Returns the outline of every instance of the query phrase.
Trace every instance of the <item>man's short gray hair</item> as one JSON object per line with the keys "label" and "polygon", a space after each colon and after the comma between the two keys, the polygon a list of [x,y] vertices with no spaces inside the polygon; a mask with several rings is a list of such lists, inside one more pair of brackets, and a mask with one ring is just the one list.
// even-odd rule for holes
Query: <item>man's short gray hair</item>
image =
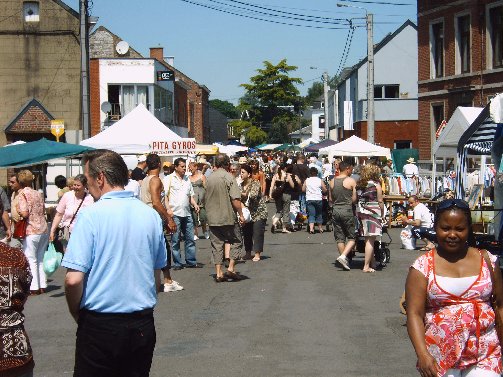
{"label": "man's short gray hair", "polygon": [[113,151],[102,149],[85,152],[82,159],[82,163],[84,166],[88,164],[88,175],[94,179],[96,179],[101,171],[104,175],[109,185],[113,187],[123,187],[127,185],[128,181],[128,169],[124,161],[120,155]]}

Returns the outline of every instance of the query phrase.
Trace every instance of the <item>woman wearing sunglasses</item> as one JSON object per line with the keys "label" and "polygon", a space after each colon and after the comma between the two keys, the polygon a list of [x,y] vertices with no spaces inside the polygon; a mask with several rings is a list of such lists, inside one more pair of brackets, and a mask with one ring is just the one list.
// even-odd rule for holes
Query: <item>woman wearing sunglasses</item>
{"label": "woman wearing sunglasses", "polygon": [[[410,268],[406,283],[407,317],[407,329],[418,358],[417,367],[422,377],[483,377],[497,377],[502,373],[501,350],[495,327],[495,315],[490,302],[493,287],[490,270],[486,261],[490,260],[497,279],[501,279],[501,273],[496,262],[497,258],[486,251],[475,248],[470,209],[465,201],[457,199],[441,201],[437,209],[434,225],[439,245],[418,258]],[[503,289],[495,293],[499,299],[503,297]]]}

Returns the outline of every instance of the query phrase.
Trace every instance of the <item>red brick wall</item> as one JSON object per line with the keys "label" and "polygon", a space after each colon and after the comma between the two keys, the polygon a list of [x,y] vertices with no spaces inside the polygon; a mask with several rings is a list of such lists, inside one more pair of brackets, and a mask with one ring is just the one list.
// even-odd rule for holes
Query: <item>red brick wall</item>
{"label": "red brick wall", "polygon": [[8,133],[44,133],[51,134],[51,119],[47,116],[45,112],[38,107],[33,106],[28,109],[16,123],[9,129]]}
{"label": "red brick wall", "polygon": [[97,134],[101,131],[100,110],[100,104],[99,65],[99,59],[91,59],[89,64],[90,98],[90,111],[91,133],[91,137]]}
{"label": "red brick wall", "polygon": [[[431,122],[431,107],[432,103],[444,102],[444,116],[447,121],[460,104],[483,107],[487,104],[489,96],[503,91],[503,72],[483,72],[487,69],[486,54],[486,5],[497,2],[493,0],[467,1],[463,3],[456,1],[440,0],[436,1],[418,0],[418,46],[419,110],[419,150],[421,159],[431,159],[431,136],[434,131]],[[465,75],[456,75],[455,66],[455,22],[457,13],[469,11],[471,24],[471,74]],[[429,32],[430,22],[438,19],[443,19],[444,25],[444,79],[430,80],[430,42]],[[445,9],[439,9],[446,5],[449,6]]]}
{"label": "red brick wall", "polygon": [[[394,145],[395,141],[411,140],[412,144],[412,148],[418,148],[418,121],[412,120],[410,121],[376,121],[374,127],[375,132],[374,137],[375,143],[386,148],[394,149]],[[367,140],[367,122],[356,122],[354,131],[344,131],[344,140],[352,135],[356,135],[362,139]]]}
{"label": "red brick wall", "polygon": [[175,125],[179,127],[188,127],[188,109],[187,90],[176,84],[176,81],[174,88],[175,94],[175,101],[177,105],[176,107],[177,115]]}

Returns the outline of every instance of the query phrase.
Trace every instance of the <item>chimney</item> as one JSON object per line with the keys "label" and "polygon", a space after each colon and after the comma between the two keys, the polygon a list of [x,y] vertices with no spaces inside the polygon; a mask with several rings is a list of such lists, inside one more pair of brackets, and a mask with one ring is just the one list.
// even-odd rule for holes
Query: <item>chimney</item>
{"label": "chimney", "polygon": [[161,62],[163,61],[163,47],[151,47],[150,50],[150,58],[152,58],[156,59]]}
{"label": "chimney", "polygon": [[164,61],[172,67],[174,67],[174,61],[175,57],[173,56],[166,56],[168,57],[164,57]]}

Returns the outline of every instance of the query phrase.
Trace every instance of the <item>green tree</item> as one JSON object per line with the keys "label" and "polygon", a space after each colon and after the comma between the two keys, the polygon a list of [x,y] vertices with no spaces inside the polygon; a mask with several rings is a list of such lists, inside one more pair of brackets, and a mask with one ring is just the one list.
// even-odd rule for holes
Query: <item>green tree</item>
{"label": "green tree", "polygon": [[310,105],[324,93],[324,87],[323,82],[314,82],[310,88],[308,88],[308,90],[307,94],[305,98],[307,104]]}
{"label": "green tree", "polygon": [[244,136],[245,140],[245,144],[252,147],[264,143],[267,139],[267,135],[264,131],[257,127],[252,124],[251,122],[243,120],[233,120],[228,124],[232,127],[234,135]]}
{"label": "green tree", "polygon": [[[282,59],[276,66],[268,61],[263,61],[264,69],[257,69],[258,74],[250,78],[250,83],[240,85],[246,89],[246,94],[240,100],[239,108],[245,112],[253,125],[262,128],[271,127],[277,117],[294,116],[294,115],[289,107],[294,106],[298,109],[303,106],[303,102],[295,85],[303,83],[300,78],[290,77],[289,74],[298,68],[294,66],[288,65],[286,59]],[[284,123],[279,123],[284,126]]]}
{"label": "green tree", "polygon": [[239,112],[238,110],[231,102],[223,100],[217,99],[213,99],[209,101],[210,106],[219,111],[226,116],[231,119],[234,119],[239,118]]}

